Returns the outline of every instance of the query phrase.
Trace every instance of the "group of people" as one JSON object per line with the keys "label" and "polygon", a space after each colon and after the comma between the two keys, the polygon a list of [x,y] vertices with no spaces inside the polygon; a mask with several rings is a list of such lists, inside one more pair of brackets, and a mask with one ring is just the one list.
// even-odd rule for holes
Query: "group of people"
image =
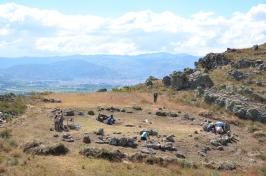
{"label": "group of people", "polygon": [[62,110],[61,110],[57,112],[56,113],[54,119],[54,127],[55,131],[60,131],[64,130],[64,118]]}
{"label": "group of people", "polygon": [[97,120],[101,122],[109,125],[113,125],[115,123],[115,119],[114,119],[113,115],[108,116],[103,114],[99,114],[97,118]]}
{"label": "group of people", "polygon": [[216,121],[215,123],[213,122],[209,122],[203,126],[203,129],[208,132],[212,132],[216,134],[222,134],[230,132],[230,128],[229,124],[226,123],[221,121]]}

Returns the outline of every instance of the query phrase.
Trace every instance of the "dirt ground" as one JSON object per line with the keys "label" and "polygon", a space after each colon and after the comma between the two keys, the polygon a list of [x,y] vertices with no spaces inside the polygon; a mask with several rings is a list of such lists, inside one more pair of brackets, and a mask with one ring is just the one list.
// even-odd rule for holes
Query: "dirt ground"
{"label": "dirt ground", "polygon": [[[212,138],[216,137],[214,134],[203,132],[200,124],[206,119],[199,116],[199,112],[206,112],[208,110],[170,101],[166,95],[159,96],[158,103],[154,104],[152,101],[152,95],[145,93],[136,93],[106,92],[108,93],[68,94],[50,94],[46,98],[53,98],[62,100],[62,103],[44,103],[36,100],[36,103],[29,105],[26,113],[9,124],[8,128],[12,129],[12,139],[16,141],[20,146],[26,142],[35,139],[47,144],[63,143],[69,148],[70,152],[64,156],[47,156],[25,155],[18,146],[19,164],[15,166],[9,166],[3,175],[17,175],[21,176],[26,175],[89,175],[174,175],[259,175],[264,172],[257,172],[256,168],[265,167],[265,160],[259,159],[257,155],[264,155],[266,151],[266,145],[254,138],[247,128],[239,126],[231,125],[232,131],[237,137],[239,141],[225,146],[223,151],[213,150],[209,151],[207,157],[201,157],[198,153]],[[98,128],[103,128],[106,136],[115,136],[136,137],[139,139],[139,131],[142,129],[156,129],[160,135],[175,135],[175,147],[186,156],[186,160],[194,162],[201,166],[197,169],[182,168],[179,166],[169,166],[165,167],[140,163],[132,163],[127,161],[119,163],[99,159],[85,158],[79,154],[79,150],[87,146],[91,146],[113,150],[118,149],[124,153],[131,154],[138,152],[146,144],[140,140],[136,149],[119,147],[103,144],[96,144],[97,137],[94,133]],[[61,137],[62,133],[48,130],[53,126],[53,118],[50,112],[55,108],[69,109],[84,112],[83,116],[75,116],[75,123],[81,126],[80,130],[72,130],[68,133],[72,135],[75,141],[71,143],[61,141]],[[95,120],[98,114],[98,106],[105,107],[113,107],[130,109],[133,113],[103,111],[102,113],[109,115],[112,113],[117,121],[116,125],[106,125]],[[204,162],[213,161],[217,162],[226,161],[231,161],[237,163],[237,169],[232,171],[220,171],[208,169],[200,165]],[[161,107],[164,111],[177,113],[179,117],[159,117],[154,114]],[[91,144],[84,144],[82,141],[82,135],[88,132],[92,140]],[[176,152],[170,152],[156,151],[156,155],[174,157]],[[196,119],[193,121],[182,118],[185,114]],[[133,110],[132,106],[142,106],[142,111]],[[92,116],[86,113],[92,109],[96,114]],[[160,138],[153,137],[154,140],[160,141]],[[59,137],[54,137],[54,134],[59,134]],[[113,134],[118,132],[122,134]]]}

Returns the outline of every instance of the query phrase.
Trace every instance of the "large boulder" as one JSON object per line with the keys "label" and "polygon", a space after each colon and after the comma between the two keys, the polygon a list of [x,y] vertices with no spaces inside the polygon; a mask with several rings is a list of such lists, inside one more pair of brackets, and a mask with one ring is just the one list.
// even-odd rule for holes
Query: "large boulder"
{"label": "large boulder", "polygon": [[228,73],[228,76],[232,79],[239,81],[244,79],[248,78],[248,75],[244,73],[234,69],[232,71],[231,69]]}
{"label": "large boulder", "polygon": [[162,81],[164,86],[167,87],[171,86],[171,77],[170,76],[167,76],[163,77]]}
{"label": "large boulder", "polygon": [[212,87],[214,84],[212,80],[210,79],[209,75],[205,73],[196,72],[192,74],[189,77],[189,88],[196,89],[197,87],[208,88]]}
{"label": "large boulder", "polygon": [[171,84],[172,88],[176,90],[180,90],[183,89],[188,88],[189,84],[187,75],[182,72],[173,72],[171,75]]}
{"label": "large boulder", "polygon": [[150,77],[146,79],[145,84],[147,86],[152,86],[153,85],[153,81],[157,81],[159,79],[152,76],[150,76]]}
{"label": "large boulder", "polygon": [[28,153],[39,155],[63,155],[67,153],[68,153],[69,149],[62,144],[55,144],[50,146],[46,146],[41,142],[33,141],[32,141],[27,143],[22,146],[23,152]]}
{"label": "large boulder", "polygon": [[92,148],[88,147],[83,149],[80,151],[80,154],[85,156],[88,157],[93,157],[102,159],[106,159],[112,161],[121,161],[124,157],[125,159],[126,155],[118,150],[113,151],[99,148]]}
{"label": "large boulder", "polygon": [[118,146],[127,147],[136,148],[137,146],[136,142],[135,144],[135,139],[131,138],[121,137],[123,138],[111,137],[109,140],[109,144],[111,145]]}
{"label": "large boulder", "polygon": [[221,66],[226,65],[230,63],[230,60],[228,59],[227,58],[224,54],[218,53],[211,53],[209,54],[208,54],[204,57],[199,59],[199,61],[195,63],[195,66],[200,66],[205,69],[208,70],[214,69],[218,67],[219,66]]}
{"label": "large boulder", "polygon": [[83,137],[83,141],[82,139],[83,143],[87,144],[91,143],[91,141],[90,137],[88,133],[85,133]]}
{"label": "large boulder", "polygon": [[242,59],[238,60],[232,63],[231,65],[233,68],[242,69],[240,68],[245,68],[254,67],[256,65],[256,61],[247,59]]}

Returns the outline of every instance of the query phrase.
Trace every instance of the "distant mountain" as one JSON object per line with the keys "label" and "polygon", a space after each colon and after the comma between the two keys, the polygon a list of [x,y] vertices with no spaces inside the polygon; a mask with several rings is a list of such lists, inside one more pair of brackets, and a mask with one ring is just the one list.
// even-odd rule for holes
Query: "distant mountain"
{"label": "distant mountain", "polygon": [[182,69],[186,67],[193,67],[194,62],[197,60],[197,57],[189,55],[183,54],[178,55],[165,53],[157,53],[155,54],[149,54],[133,56],[100,55],[96,55],[84,56],[80,55],[74,56],[48,57],[42,57],[34,58],[30,57],[14,58],[0,58],[0,74],[6,78],[4,79],[34,81],[49,80],[61,80],[66,81],[85,80],[93,82],[95,80],[101,80],[103,83],[108,82],[120,82],[124,85],[127,81],[136,83],[137,82],[145,80],[148,76],[152,75],[156,77],[161,77],[173,71]]}
{"label": "distant mountain", "polygon": [[86,79],[112,79],[121,75],[115,71],[108,68],[87,62],[83,60],[76,59],[74,60],[68,60],[60,61],[48,64],[37,64],[15,65],[1,70],[0,73],[6,77],[12,80],[40,81],[43,80],[45,81],[50,80],[57,80],[68,81]]}

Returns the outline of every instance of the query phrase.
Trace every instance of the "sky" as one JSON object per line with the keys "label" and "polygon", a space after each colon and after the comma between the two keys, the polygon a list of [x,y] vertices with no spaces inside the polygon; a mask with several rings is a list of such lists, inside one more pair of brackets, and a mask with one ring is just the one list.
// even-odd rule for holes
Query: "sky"
{"label": "sky", "polygon": [[93,0],[47,0],[43,1],[29,0],[16,0],[12,1],[0,0],[0,57],[41,56],[68,55],[73,55],[80,54],[84,55],[101,54],[132,55],[161,52],[174,53],[183,53],[201,56],[210,52],[223,52],[227,47],[234,48],[249,47],[255,44],[266,43],[266,0],[200,0]]}

